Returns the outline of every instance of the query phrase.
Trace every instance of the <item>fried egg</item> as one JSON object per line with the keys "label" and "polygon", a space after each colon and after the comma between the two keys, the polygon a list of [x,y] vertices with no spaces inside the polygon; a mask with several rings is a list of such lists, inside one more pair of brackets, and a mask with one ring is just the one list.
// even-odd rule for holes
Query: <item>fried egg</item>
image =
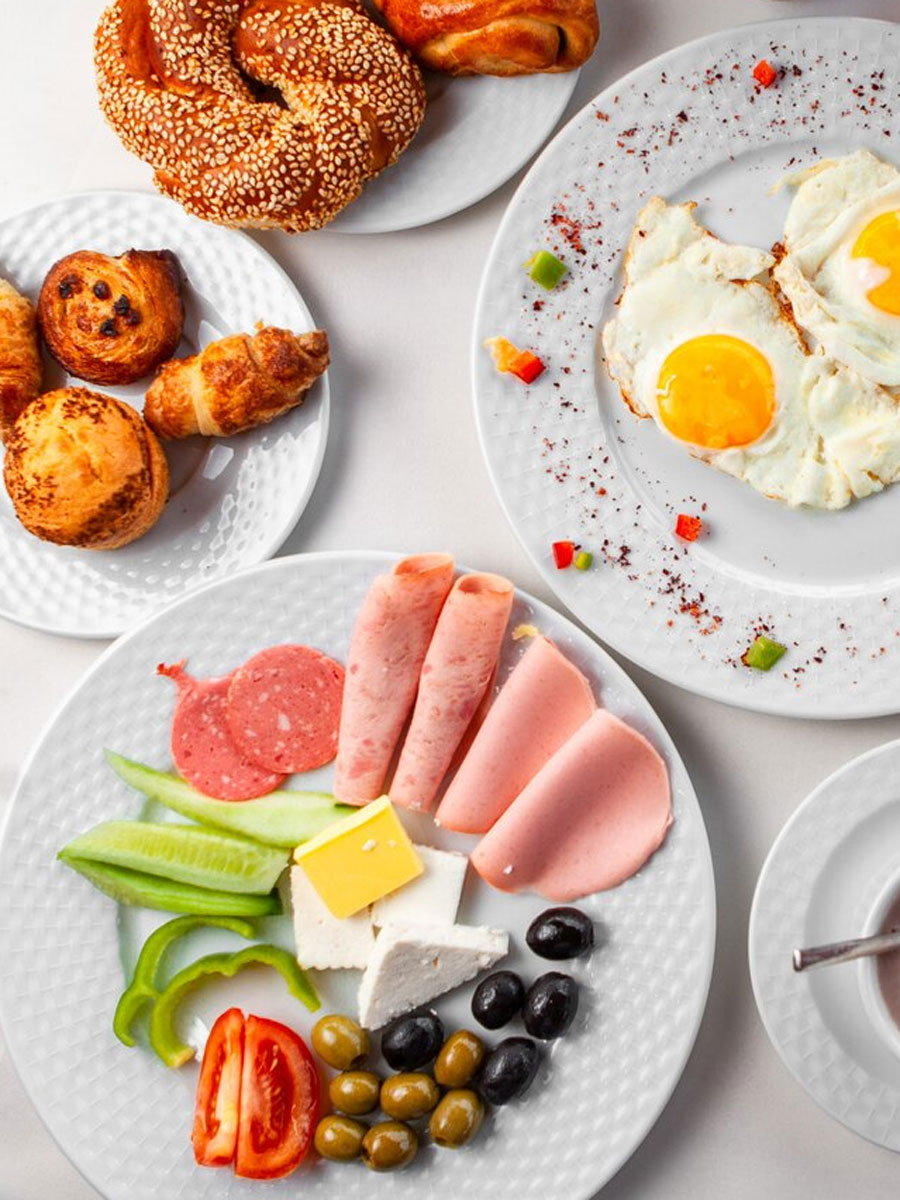
{"label": "fried egg", "polygon": [[832,357],[852,367],[867,378],[890,388],[900,388],[900,171],[864,149],[838,159],[824,161],[781,182],[796,189],[786,220],[782,257],[773,274],[792,306],[797,323],[810,332]]}
{"label": "fried egg", "polygon": [[608,370],[631,409],[639,416],[651,417],[663,433],[696,457],[740,479],[764,495],[790,504],[835,509],[878,490],[900,476],[900,408],[886,391],[820,351],[810,354],[799,332],[781,306],[768,279],[774,258],[762,250],[721,242],[695,221],[692,204],[671,205],[655,197],[640,212],[626,252],[625,285],[614,318],[604,327],[602,339]]}

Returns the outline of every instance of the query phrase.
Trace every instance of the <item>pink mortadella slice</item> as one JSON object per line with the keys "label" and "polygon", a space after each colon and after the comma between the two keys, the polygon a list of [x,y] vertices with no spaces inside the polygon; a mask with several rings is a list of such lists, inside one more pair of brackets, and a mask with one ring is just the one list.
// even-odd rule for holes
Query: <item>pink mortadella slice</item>
{"label": "pink mortadella slice", "polygon": [[172,666],[160,665],[157,673],[167,676],[177,685],[178,693],[171,734],[171,749],[175,765],[182,777],[206,795],[222,800],[239,801],[254,798],[272,791],[284,781],[285,775],[261,768],[246,757],[235,744],[230,734],[226,713],[228,694],[234,673],[221,678],[198,680],[187,674],[183,662]]}
{"label": "pink mortadella slice", "polygon": [[661,845],[672,822],[670,784],[663,759],[642,735],[603,709],[598,709],[544,766],[478,844],[470,860],[485,881],[501,891],[532,891],[553,902],[567,902],[614,887],[635,874]]}
{"label": "pink mortadella slice", "polygon": [[455,583],[441,613],[423,665],[415,707],[389,792],[392,802],[414,810],[429,811],[458,748],[478,710],[494,676],[514,596],[513,584],[499,576],[485,573],[461,576]]}
{"label": "pink mortadella slice", "polygon": [[453,558],[447,554],[433,553],[407,557],[398,562],[390,573],[376,578],[364,599],[352,633],[347,662],[333,794],[342,802],[361,805],[382,795],[391,762],[405,724],[414,705],[421,670],[441,609],[453,583]]}
{"label": "pink mortadella slice", "polygon": [[468,833],[482,833],[490,829],[543,766],[591,716],[597,708],[588,679],[546,637],[536,636],[503,686],[445,794],[436,813],[437,822],[448,829]]}

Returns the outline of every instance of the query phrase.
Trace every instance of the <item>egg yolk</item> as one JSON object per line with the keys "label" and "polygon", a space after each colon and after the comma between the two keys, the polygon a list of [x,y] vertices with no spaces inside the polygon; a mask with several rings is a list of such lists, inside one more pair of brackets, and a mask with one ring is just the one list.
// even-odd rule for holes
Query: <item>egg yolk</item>
{"label": "egg yolk", "polygon": [[720,449],[748,444],[759,438],[770,425],[775,409],[775,384],[772,369],[763,354],[749,343],[728,335],[713,334],[696,337],[677,346],[666,358],[661,369],[657,386],[658,411],[663,426],[676,438],[705,448]]}
{"label": "egg yolk", "polygon": [[852,248],[852,257],[869,259],[889,272],[887,278],[866,293],[868,301],[881,311],[900,316],[900,211],[891,211],[879,215],[862,230]]}

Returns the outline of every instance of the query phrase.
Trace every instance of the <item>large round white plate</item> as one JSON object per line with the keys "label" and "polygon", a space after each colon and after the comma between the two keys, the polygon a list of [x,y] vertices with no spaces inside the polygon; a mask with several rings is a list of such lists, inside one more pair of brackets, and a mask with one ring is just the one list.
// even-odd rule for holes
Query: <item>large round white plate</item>
{"label": "large round white plate", "polygon": [[561,116],[577,82],[578,72],[502,78],[484,76],[459,78],[424,71],[428,101],[422,128],[397,163],[364,187],[363,194],[327,227],[340,233],[384,233],[428,224],[467,208],[493,192],[515,174],[543,144]]}
{"label": "large round white plate", "polygon": [[[651,194],[699,202],[698,218],[723,238],[769,247],[780,237],[789,197],[768,192],[786,169],[865,146],[896,162],[900,153],[900,109],[889,100],[897,93],[900,27],[884,22],[844,18],[777,21],[739,28],[684,46],[640,68],[597,97],[553,140],[513,198],[486,266],[474,329],[473,366],[477,418],[490,473],[509,519],[552,589],[585,624],[631,659],[664,678],[723,701],[784,715],[856,717],[900,710],[900,540],[884,535],[900,523],[900,486],[835,514],[789,509],[691,458],[647,421],[633,419],[599,361],[598,338],[621,287],[621,256],[639,207]],[[547,372],[529,387],[494,370],[482,340],[501,334],[545,357]],[[572,268],[568,281],[548,295],[530,282],[520,264],[544,245],[558,253]],[[789,652],[768,675],[743,668],[739,657],[761,628],[789,647]],[[595,553],[592,572],[554,571],[549,546],[557,539],[573,539]],[[691,546],[673,536],[677,513],[702,516],[709,535]],[[751,69],[763,57],[784,72],[769,90],[756,89]]]}
{"label": "large round white plate", "polygon": [[880,893],[900,866],[900,741],[895,741],[855,759],[823,782],[802,804],[777,838],[759,877],[750,918],[749,953],[752,984],[762,1020],[774,1046],[793,1075],[820,1106],[853,1131],[900,1152],[900,1129],[895,1118],[900,1105],[900,1058],[891,1052],[865,1010],[859,979],[859,963],[853,962],[795,974],[790,957],[794,948],[819,945],[861,935]]}
{"label": "large round white plate", "polygon": [[[278,560],[191,595],[110,648],[61,709],[31,758],[12,803],[0,852],[0,1015],[13,1060],[38,1111],[73,1162],[102,1193],[115,1200],[247,1197],[254,1187],[227,1172],[195,1168],[188,1140],[197,1067],[168,1071],[145,1049],[125,1050],[111,1034],[111,1015],[140,940],[159,915],[121,911],[53,858],[61,844],[102,818],[139,815],[140,800],[103,765],[104,745],[161,766],[167,762],[172,685],[154,676],[156,663],[188,657],[190,670],[202,675],[223,673],[263,646],[284,641],[309,642],[343,659],[356,612],[374,574],[384,570],[389,556],[368,553],[314,555]],[[605,705],[647,735],[668,761],[676,820],[662,849],[639,874],[616,889],[583,902],[598,922],[600,944],[588,961],[573,968],[583,987],[577,1027],[549,1051],[547,1067],[523,1101],[497,1112],[472,1147],[455,1155],[426,1149],[413,1168],[399,1176],[373,1178],[369,1171],[318,1164],[305,1176],[273,1185],[266,1194],[348,1200],[377,1197],[424,1200],[466,1195],[504,1200],[550,1196],[584,1200],[606,1181],[642,1141],[675,1086],[692,1046],[705,1004],[714,949],[715,897],[708,843],[693,788],[671,740],[633,683],[594,642],[549,608],[518,592],[512,622],[534,621],[585,671]],[[205,1028],[228,1004],[288,1022],[307,1034],[313,1020],[286,992],[281,980],[262,971],[198,993],[191,1006]],[[524,930],[544,905],[537,897],[503,895],[469,879],[459,919],[507,928],[513,937],[510,964],[532,978],[548,967],[524,948]],[[325,1012],[352,1006],[356,972],[315,973]],[[467,990],[437,1003],[447,1024],[471,1023]],[[414,836],[471,849],[473,839],[441,837],[428,818],[419,818]],[[267,932],[290,945],[289,922],[271,919]],[[525,643],[509,642],[501,679]],[[212,937],[186,949],[188,958],[211,947]],[[311,782],[327,785],[329,770]]]}
{"label": "large round white plate", "polygon": [[[267,426],[227,439],[192,438],[164,444],[171,471],[171,495],[161,518],[143,538],[118,550],[100,552],[52,545],[36,539],[19,524],[4,488],[0,489],[0,615],[54,633],[86,637],[114,637],[194,587],[272,556],[290,532],[310,497],[321,466],[328,431],[329,395],[327,375],[315,384],[304,404]],[[183,338],[175,356],[182,357],[231,332],[252,332],[257,321],[302,332],[315,327],[311,314],[286,273],[254,242],[242,234],[197,221],[165,198],[126,192],[95,192],[65,197],[0,222],[0,273],[34,301],[50,265],[67,253],[86,248],[116,255],[130,248],[169,249],[177,255],[187,281],[183,288],[186,315]],[[44,390],[67,385],[94,387],[142,408],[148,378],[128,387],[101,387],[70,377],[45,353]]]}

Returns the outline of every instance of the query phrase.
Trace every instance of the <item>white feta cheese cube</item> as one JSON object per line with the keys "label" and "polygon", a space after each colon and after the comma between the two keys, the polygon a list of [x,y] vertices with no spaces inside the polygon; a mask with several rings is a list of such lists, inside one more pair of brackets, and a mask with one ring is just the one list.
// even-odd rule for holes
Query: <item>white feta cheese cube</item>
{"label": "white feta cheese cube", "polygon": [[455,921],[468,862],[465,855],[416,844],[414,848],[424,867],[423,873],[409,883],[375,902],[372,909],[372,922],[377,927],[392,923],[419,922],[451,926]]}
{"label": "white feta cheese cube", "polygon": [[369,912],[365,910],[348,918],[338,919],[330,912],[301,866],[291,867],[290,877],[293,918],[297,958],[301,966],[314,969],[365,968],[374,947],[374,933]]}
{"label": "white feta cheese cube", "polygon": [[360,1024],[369,1029],[378,1029],[395,1017],[410,1011],[469,980],[483,970],[488,969],[508,953],[508,936],[504,931],[481,927],[457,925],[444,926],[409,922],[385,925],[381,928],[360,985],[358,999]]}

